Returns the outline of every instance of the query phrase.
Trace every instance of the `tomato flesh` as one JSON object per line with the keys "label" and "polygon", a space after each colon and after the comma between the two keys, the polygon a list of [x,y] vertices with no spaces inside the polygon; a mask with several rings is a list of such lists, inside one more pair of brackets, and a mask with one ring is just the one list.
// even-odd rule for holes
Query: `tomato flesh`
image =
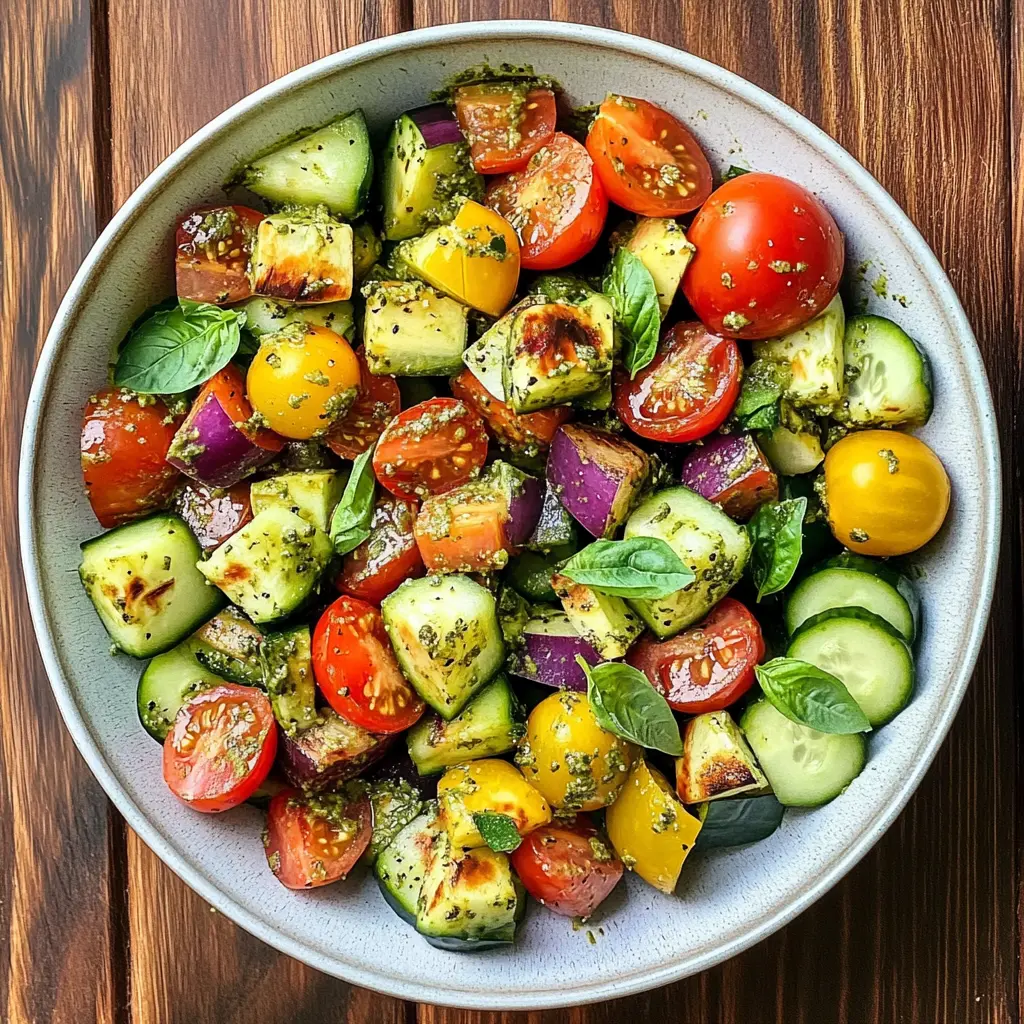
{"label": "tomato flesh", "polygon": [[423,575],[424,568],[414,534],[414,526],[417,510],[416,503],[386,495],[377,499],[370,525],[371,532],[367,540],[345,556],[336,584],[340,591],[377,605],[404,580]]}
{"label": "tomato flesh", "polygon": [[744,605],[728,596],[722,600],[701,623],[666,641],[657,641],[645,636],[627,655],[627,662],[645,674],[675,710],[692,715],[721,710],[732,704],[749,690],[755,679],[754,668],[764,656],[765,648],[760,626]]}
{"label": "tomato flesh", "polygon": [[166,456],[181,417],[172,417],[163,401],[112,387],[104,387],[91,397],[84,410],[80,443],[81,463],[86,493],[97,519],[103,527],[109,528],[131,521],[165,505],[170,499],[180,474],[177,469],[166,462]]}
{"label": "tomato flesh", "polygon": [[257,226],[264,217],[262,213],[241,205],[203,207],[184,215],[177,223],[175,261],[176,291],[179,298],[218,304],[233,303],[252,295],[247,272]]}
{"label": "tomato flesh", "polygon": [[475,170],[482,174],[500,174],[522,167],[540,148],[550,142],[555,131],[556,115],[555,95],[551,89],[543,87],[528,89],[523,83],[496,82],[462,86],[454,92],[456,116],[460,127],[468,141]]}
{"label": "tomato flesh", "polygon": [[312,640],[312,657],[315,678],[322,692],[334,710],[350,722],[375,733],[396,733],[407,729],[419,719],[426,706],[402,675],[385,630],[380,611],[371,604],[346,595],[339,598],[327,608],[316,625]]}
{"label": "tomato flesh", "polygon": [[836,294],[844,263],[844,238],[828,210],[815,196],[797,183],[774,175],[752,172],[727,181],[710,196],[691,224],[688,236],[697,249],[682,283],[685,296],[702,322],[712,331],[748,340],[784,336],[822,311]]}
{"label": "tomato flesh", "polygon": [[602,103],[586,140],[586,146],[593,159],[596,172],[612,202],[634,213],[654,217],[675,217],[699,207],[711,192],[712,178],[710,166],[700,146],[686,127],[670,113],[648,101],[612,94]]}
{"label": "tomato flesh", "polygon": [[381,435],[373,457],[373,466],[378,481],[394,495],[407,499],[421,498],[446,491],[475,477],[486,460],[488,441],[483,420],[463,402],[455,398],[437,397],[418,404],[401,413],[389,423]]}
{"label": "tomato flesh", "polygon": [[289,789],[273,797],[269,804],[263,840],[268,863],[276,878],[289,889],[305,889],[322,886],[345,878],[368,847],[372,831],[372,812],[369,800],[365,797],[347,802],[343,794],[329,794],[322,797],[305,797],[297,790]]}
{"label": "tomato flesh", "polygon": [[509,857],[512,865],[529,894],[554,912],[567,917],[588,918],[619,882],[624,870],[623,862],[613,854],[610,846],[584,816],[579,816],[575,821],[542,826],[526,835],[521,844]]}
{"label": "tomato flesh", "polygon": [[354,404],[334,425],[324,441],[342,459],[354,459],[367,450],[377,441],[386,426],[399,413],[401,402],[399,387],[394,377],[389,375],[375,375],[369,372],[362,347],[354,350],[360,366],[360,389]]}
{"label": "tomato flesh", "polygon": [[163,754],[163,776],[173,794],[194,809],[208,813],[216,813],[241,805],[256,791],[270,772],[277,749],[277,726],[268,698],[259,689],[233,684],[225,684],[197,694],[181,706],[165,740]]}
{"label": "tomato flesh", "polygon": [[532,270],[551,270],[565,267],[579,259],[594,247],[604,227],[608,209],[607,195],[595,173],[592,159],[585,148],[573,138],[563,133],[556,133],[549,143],[538,150],[524,168],[497,179],[488,187],[486,203],[510,222],[520,239],[520,267]]}
{"label": "tomato flesh", "polygon": [[743,361],[733,339],[710,334],[699,322],[678,323],[664,335],[653,360],[632,379],[622,368],[616,372],[613,390],[615,408],[623,422],[634,432],[649,439],[672,442],[694,441],[711,433],[724,422],[739,396]]}
{"label": "tomato flesh", "polygon": [[509,514],[508,502],[503,493],[477,482],[461,489],[430,498],[425,501],[415,523],[415,537],[423,563],[429,572],[491,572],[505,567],[511,547],[506,531]]}
{"label": "tomato flesh", "polygon": [[250,484],[246,480],[226,489],[211,488],[196,481],[190,481],[175,494],[174,508],[190,528],[204,550],[211,550],[237,532],[253,518],[250,500]]}

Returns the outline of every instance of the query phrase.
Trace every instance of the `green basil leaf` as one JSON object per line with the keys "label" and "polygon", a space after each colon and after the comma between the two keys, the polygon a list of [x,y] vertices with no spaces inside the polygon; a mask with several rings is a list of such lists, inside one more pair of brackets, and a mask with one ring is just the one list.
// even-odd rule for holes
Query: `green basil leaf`
{"label": "green basil leaf", "polygon": [[656,352],[660,333],[661,319],[656,286],[649,271],[639,258],[627,249],[619,247],[614,254],[609,271],[604,280],[602,289],[612,302],[616,322],[622,330],[626,341],[624,364],[632,377],[651,362]]}
{"label": "green basil leaf", "polygon": [[518,848],[522,841],[513,819],[506,814],[486,811],[473,814],[473,820],[476,826],[488,847],[494,851],[505,853],[511,852]]}
{"label": "green basil leaf", "polygon": [[573,555],[560,571],[575,582],[586,585],[599,592],[629,598],[662,598],[680,591],[695,580],[694,574],[663,539],[647,537],[638,537],[622,540],[597,540]]}
{"label": "green basil leaf", "polygon": [[238,350],[241,330],[247,320],[244,311],[220,308],[211,304],[180,299],[176,307],[159,309],[133,328],[120,348],[114,370],[114,384],[144,394],[171,394],[186,391],[203,383],[228,364]]}
{"label": "green basil leaf", "polygon": [[780,401],[788,383],[786,370],[778,364],[765,359],[757,359],[745,371],[740,395],[733,410],[733,415],[745,429],[771,431],[778,427],[780,422]]}
{"label": "green basil leaf", "polygon": [[798,497],[760,506],[746,527],[752,544],[749,565],[752,578],[758,589],[758,602],[765,596],[778,592],[789,584],[799,564],[803,548],[803,524],[807,509],[807,497]]}
{"label": "green basil leaf", "polygon": [[341,499],[332,516],[330,526],[330,536],[337,554],[344,555],[355,549],[369,537],[374,501],[376,482],[371,461],[374,450],[373,446],[354,460],[351,472]]}
{"label": "green basil leaf", "polygon": [[870,731],[871,727],[867,717],[841,681],[834,676],[806,662],[783,657],[755,667],[757,678],[768,701],[786,717],[792,721],[824,733],[835,734],[849,734]]}
{"label": "green basil leaf", "polygon": [[728,169],[722,174],[722,181],[724,182],[751,172],[750,169],[740,167],[736,165],[730,165]]}
{"label": "green basil leaf", "polygon": [[608,662],[591,667],[578,655],[576,659],[586,674],[588,683],[588,698],[599,725],[608,731],[638,745],[676,756],[681,755],[683,748],[678,724],[665,698],[653,686],[642,672],[624,663]]}

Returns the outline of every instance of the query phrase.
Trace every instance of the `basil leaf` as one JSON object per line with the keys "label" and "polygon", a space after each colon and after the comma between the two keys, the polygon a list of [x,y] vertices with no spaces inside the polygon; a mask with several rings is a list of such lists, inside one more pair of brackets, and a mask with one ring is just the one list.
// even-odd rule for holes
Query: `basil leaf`
{"label": "basil leaf", "polygon": [[626,341],[624,364],[632,377],[651,362],[656,352],[660,333],[661,319],[656,286],[649,271],[639,258],[627,249],[619,247],[614,254],[609,271],[604,280],[602,289],[612,302],[615,320],[622,330]]}
{"label": "basil leaf", "polygon": [[374,501],[376,482],[371,461],[375,445],[354,459],[351,472],[341,499],[332,516],[330,526],[330,536],[337,554],[344,555],[355,549],[369,537]]}
{"label": "basil leaf", "polygon": [[239,347],[241,329],[247,320],[244,311],[220,308],[211,304],[179,299],[177,306],[158,310],[132,329],[119,351],[114,371],[114,384],[144,394],[170,394],[186,391],[203,383],[228,364]]}
{"label": "basil leaf", "polygon": [[622,540],[597,540],[573,555],[559,571],[575,582],[586,585],[602,593],[630,598],[662,598],[680,591],[695,580],[694,574],[663,539],[649,537],[638,537]]}
{"label": "basil leaf", "polygon": [[730,165],[726,171],[722,175],[722,181],[724,182],[751,172],[750,169],[740,167],[736,165]]}
{"label": "basil leaf", "polygon": [[808,663],[783,657],[755,667],[756,676],[768,701],[786,717],[792,721],[824,733],[835,734],[850,734],[870,731],[871,727],[866,716],[845,686],[838,678]]}
{"label": "basil leaf", "polygon": [[588,683],[588,698],[599,725],[608,731],[638,745],[676,756],[681,755],[683,748],[678,724],[666,700],[640,671],[624,663],[608,662],[592,667],[578,655],[576,659],[586,674]]}
{"label": "basil leaf", "polygon": [[745,371],[740,395],[733,410],[733,415],[745,429],[771,431],[777,428],[780,422],[779,404],[788,382],[785,369],[778,364],[765,359],[757,359]]}
{"label": "basil leaf", "polygon": [[505,853],[511,852],[518,848],[522,841],[515,824],[512,818],[506,814],[488,811],[473,814],[473,820],[476,826],[488,847],[494,851]]}
{"label": "basil leaf", "polygon": [[803,544],[803,525],[807,507],[807,497],[800,497],[761,505],[748,524],[747,529],[751,541],[750,570],[752,578],[758,589],[758,599],[781,590],[789,584],[801,559]]}

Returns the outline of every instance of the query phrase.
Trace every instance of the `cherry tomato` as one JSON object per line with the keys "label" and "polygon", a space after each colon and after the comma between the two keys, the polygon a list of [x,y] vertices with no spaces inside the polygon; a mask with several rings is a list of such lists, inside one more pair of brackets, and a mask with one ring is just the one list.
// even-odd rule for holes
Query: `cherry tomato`
{"label": "cherry tomato", "polygon": [[345,557],[336,584],[340,591],[377,605],[405,579],[421,576],[425,571],[413,531],[417,510],[416,504],[386,494],[377,499],[372,516],[370,537]]}
{"label": "cherry tomato", "polygon": [[250,486],[248,481],[239,483],[228,489],[214,489],[196,481],[190,481],[175,494],[174,508],[190,528],[205,551],[216,547],[239,530],[252,519],[250,499]]}
{"label": "cherry tomato", "polygon": [[362,347],[354,351],[360,367],[360,379],[359,392],[352,406],[334,425],[324,441],[342,459],[354,459],[371,447],[377,440],[387,424],[400,411],[401,399],[398,385],[394,377],[389,375],[375,375],[369,372]]}
{"label": "cherry tomato", "polygon": [[252,295],[247,272],[257,225],[265,215],[243,205],[202,207],[181,217],[177,224],[175,261],[176,291],[179,298],[218,304],[237,302]]}
{"label": "cherry tomato", "polygon": [[509,518],[509,504],[504,494],[481,483],[473,483],[426,499],[416,520],[415,537],[423,563],[429,572],[488,572],[502,569],[507,564],[510,545],[505,528]]}
{"label": "cherry tomato", "polygon": [[538,455],[548,450],[560,425],[572,417],[572,409],[568,406],[559,406],[520,415],[515,414],[508,405],[490,394],[470,370],[466,369],[457,377],[451,379],[450,384],[453,395],[465,403],[484,420],[489,434],[500,445],[517,454],[529,457]]}
{"label": "cherry tomato", "polygon": [[787,179],[764,173],[747,173],[726,182],[713,193],[695,217],[688,234],[697,251],[682,281],[683,292],[699,318],[710,330],[744,339],[763,339],[787,334],[825,309],[837,291],[844,264],[844,243],[842,234],[825,206],[805,188]]}
{"label": "cherry tomato", "polygon": [[540,87],[527,90],[524,83],[495,82],[463,86],[454,92],[456,116],[461,129],[470,144],[470,151],[476,171],[483,174],[505,173],[521,167],[543,146],[550,142],[555,130],[556,116],[555,96],[551,89]]}
{"label": "cherry tomato", "polygon": [[407,499],[420,498],[446,491],[475,477],[486,460],[488,443],[484,422],[465,403],[454,398],[436,397],[418,404],[399,414],[382,433],[373,457],[373,467],[378,481],[394,495]]}
{"label": "cherry tomato", "polygon": [[830,449],[825,459],[825,497],[829,523],[835,538],[855,552],[876,556],[902,555],[917,550],[933,538],[943,524],[950,502],[950,481],[941,461],[926,444],[913,436],[889,430],[866,430],[847,435]]}
{"label": "cherry tomato", "polygon": [[313,668],[317,683],[333,709],[351,723],[375,733],[395,733],[407,729],[421,717],[425,706],[402,675],[386,633],[379,610],[366,602],[343,595],[327,608],[316,625],[312,641]]}
{"label": "cherry tomato", "polygon": [[741,384],[742,362],[736,343],[732,339],[711,334],[698,322],[678,323],[662,337],[654,359],[631,380],[623,369],[616,372],[613,391],[615,408],[623,422],[636,434],[654,440],[673,442],[693,441],[710,434],[724,422],[739,396]]}
{"label": "cherry tomato", "polygon": [[298,790],[290,789],[273,797],[269,804],[263,840],[269,866],[279,881],[289,889],[305,889],[325,885],[345,878],[368,847],[372,831],[372,814],[370,800],[365,797],[346,803],[343,794],[329,794],[319,797],[304,797]]}
{"label": "cherry tomato", "polygon": [[196,810],[209,813],[225,811],[246,801],[259,787],[270,772],[277,749],[277,727],[269,699],[257,688],[226,683],[195,695],[181,706],[164,742],[163,759],[164,779],[174,795]]}
{"label": "cherry tomato", "polygon": [[534,270],[552,270],[568,266],[589,252],[600,237],[607,216],[608,200],[600,180],[595,176],[593,163],[585,148],[573,138],[558,132],[549,143],[535,153],[524,168],[497,179],[488,187],[486,204],[504,217],[516,231],[520,242],[520,264],[522,268]]}
{"label": "cherry tomato", "polygon": [[655,688],[661,691],[672,708],[681,712],[694,715],[721,710],[732,704],[748,691],[755,679],[754,668],[765,654],[765,647],[759,624],[743,604],[729,597],[722,600],[701,623],[666,641],[658,641],[646,636],[627,654],[627,662],[645,674]]}
{"label": "cherry tomato", "polygon": [[611,201],[634,213],[654,217],[674,217],[697,208],[711,192],[712,179],[710,166],[700,146],[686,127],[674,116],[650,102],[612,94],[602,103],[586,140],[586,147],[594,161],[596,171]]}
{"label": "cherry tomato", "polygon": [[510,857],[511,864],[530,895],[547,908],[563,916],[587,919],[620,881],[624,870],[623,864],[587,818],[581,815],[571,822],[567,821],[543,826],[529,833]]}
{"label": "cherry tomato", "polygon": [[112,387],[104,387],[89,399],[84,411],[81,438],[81,462],[86,494],[102,527],[109,528],[131,521],[165,505],[170,499],[180,473],[164,460],[181,418],[171,417],[167,407],[161,400]]}

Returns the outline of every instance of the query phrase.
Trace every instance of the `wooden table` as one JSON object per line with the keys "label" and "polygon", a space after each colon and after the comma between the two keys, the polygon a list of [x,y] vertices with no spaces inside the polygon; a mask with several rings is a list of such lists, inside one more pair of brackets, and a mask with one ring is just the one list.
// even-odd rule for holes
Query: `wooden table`
{"label": "wooden table", "polygon": [[1020,678],[1022,646],[1017,415],[1024,297],[1022,170],[1020,158],[1024,0],[492,0],[90,0],[0,0],[0,396],[3,402],[0,575],[6,589],[0,604],[0,1021],[255,1024],[342,1022],[457,1024],[525,1018],[415,1006],[349,987],[279,954],[212,912],[128,830],[87,770],[62,726],[38,657],[23,593],[14,510],[22,412],[37,352],[59,299],[99,230],[149,171],[194,130],[246,93],[315,58],[375,36],[458,19],[525,17],[590,21],[662,40],[732,69],[782,98],[822,126],[872,171],[920,227],[957,287],[982,345],[1003,430],[1006,490],[1003,572],[979,669],[950,736],[915,798],[881,843],[840,885],[788,928],[715,970],[627,1002],[529,1016],[530,1021],[803,1023],[1019,1021],[1017,897],[1021,848]]}

